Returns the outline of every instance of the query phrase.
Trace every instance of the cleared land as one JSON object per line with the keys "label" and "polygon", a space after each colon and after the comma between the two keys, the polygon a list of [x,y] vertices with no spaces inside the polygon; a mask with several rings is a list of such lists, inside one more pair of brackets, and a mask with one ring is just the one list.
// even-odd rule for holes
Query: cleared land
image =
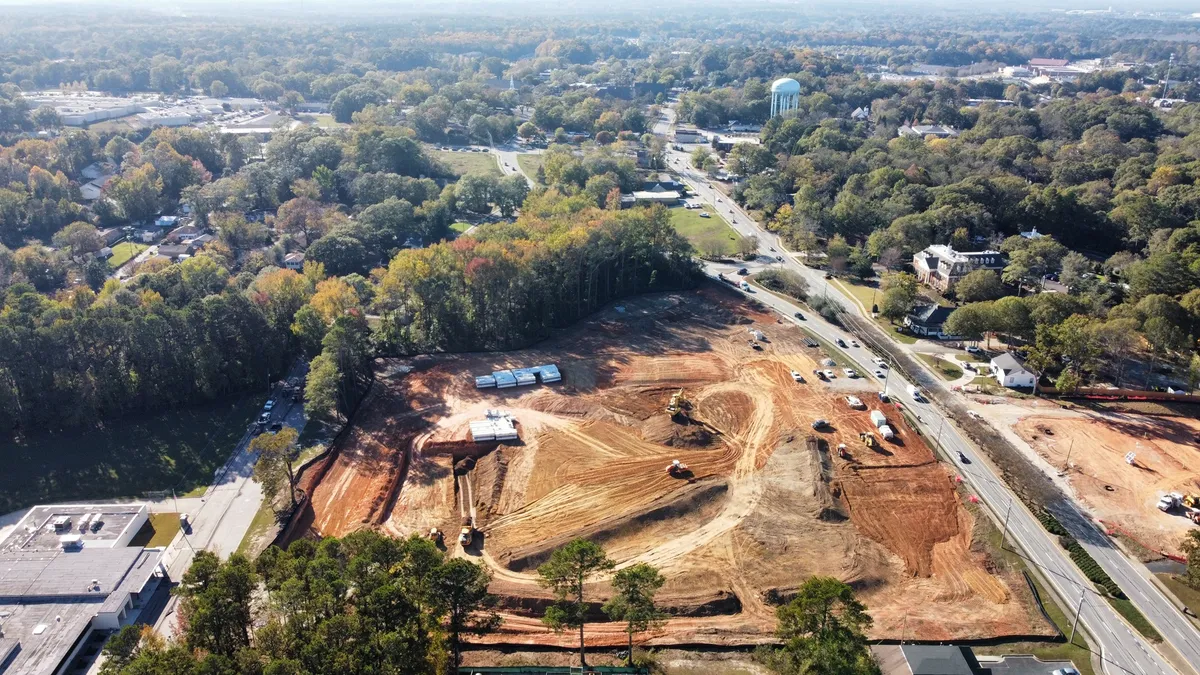
{"label": "cleared land", "polygon": [[698,253],[705,255],[731,256],[738,250],[736,246],[739,236],[720,215],[710,212],[710,217],[704,218],[698,214],[707,210],[686,209],[682,207],[670,208],[672,226],[682,235],[690,241]]}
{"label": "cleared land", "polygon": [[[899,435],[876,451],[866,448],[857,435],[873,429],[867,411],[850,410],[843,398],[856,385],[869,402],[871,382],[860,380],[821,384],[811,375],[820,351],[804,346],[802,330],[756,311],[725,289],[711,286],[698,291],[643,297],[606,310],[532,349],[498,354],[437,355],[394,363],[413,367],[410,373],[380,378],[345,438],[322,469],[311,473],[311,534],[341,535],[369,526],[400,536],[440,529],[453,553],[482,561],[494,571],[493,591],[503,600],[505,625],[482,642],[510,645],[570,645],[573,636],[548,633],[538,618],[549,597],[536,583],[534,569],[557,546],[579,535],[598,541],[621,566],[643,561],[659,566],[669,579],[659,598],[674,616],[650,644],[752,645],[773,640],[774,608],[811,574],[832,574],[854,585],[875,618],[873,638],[943,640],[1050,633],[1019,573],[993,559],[949,471],[891,407],[884,410]],[[504,390],[476,390],[472,376],[500,368],[558,363],[563,383]],[[505,445],[470,443],[467,424],[498,408],[515,416],[521,441]],[[598,622],[587,634],[593,645],[624,645],[622,626]],[[692,404],[691,420],[674,420],[663,410],[671,394],[682,388]],[[454,542],[462,518],[473,518],[479,534],[466,552]],[[664,469],[674,458],[690,465],[691,477],[671,478]],[[750,327],[764,330],[769,340],[760,352],[747,345]],[[610,591],[606,582],[595,583],[592,597],[601,602]],[[832,424],[818,434],[809,426],[818,417]],[[792,369],[805,374],[809,384],[793,382]],[[836,452],[839,443],[848,445],[848,458]]]}
{"label": "cleared land", "polygon": [[531,178],[537,181],[537,172],[544,164],[545,160],[543,154],[539,153],[523,153],[517,155],[517,163],[521,170]]}
{"label": "cleared land", "polygon": [[242,397],[153,415],[133,416],[94,428],[0,441],[0,455],[6,459],[4,471],[0,471],[0,513],[37,503],[141,496],[144,492],[175,489],[178,496],[208,485],[216,469],[223,465],[259,411],[263,397]]}
{"label": "cleared land", "polygon": [[[1193,524],[1179,512],[1164,513],[1155,508],[1159,498],[1168,492],[1200,493],[1200,421],[1190,418],[1101,411],[1079,411],[1073,414],[1063,411],[1050,416],[1031,415],[1020,420],[1013,429],[1056,468],[1063,469],[1069,452],[1071,468],[1068,477],[1074,490],[1096,517],[1119,528],[1144,546],[1176,555],[1180,554],[1179,543]],[[1131,466],[1124,459],[1128,452],[1136,453],[1135,465]]]}
{"label": "cleared land", "polygon": [[498,178],[504,176],[494,155],[490,153],[464,151],[466,152],[442,151],[433,150],[430,154],[444,164],[458,177],[468,174],[488,174]]}
{"label": "cleared land", "polygon": [[145,244],[127,241],[123,241],[112,247],[113,255],[108,261],[109,266],[115,270],[149,247]]}

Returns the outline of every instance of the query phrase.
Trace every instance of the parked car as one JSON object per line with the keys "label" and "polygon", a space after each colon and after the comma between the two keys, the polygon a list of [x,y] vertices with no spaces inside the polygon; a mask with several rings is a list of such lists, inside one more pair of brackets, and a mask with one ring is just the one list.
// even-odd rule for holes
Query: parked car
{"label": "parked car", "polygon": [[271,416],[269,412],[264,412],[260,414],[258,420],[258,424],[264,425],[270,422]]}
{"label": "parked car", "polygon": [[975,345],[971,345],[966,347],[966,352],[973,354],[977,354],[982,352],[981,348]]}
{"label": "parked car", "polygon": [[829,426],[829,421],[822,419],[817,419],[812,422],[812,429],[821,429],[825,428]]}
{"label": "parked car", "polygon": [[854,369],[850,368],[843,368],[843,372],[846,377],[853,379],[858,377],[857,373]]}
{"label": "parked car", "polygon": [[269,430],[272,433],[277,433],[282,431],[284,425],[280,422],[276,422],[270,425]]}
{"label": "parked car", "polygon": [[277,402],[273,399],[269,399],[264,405],[263,410],[269,412],[273,410]]}
{"label": "parked car", "polygon": [[706,211],[703,211],[697,215],[702,218],[710,218],[710,214]]}
{"label": "parked car", "polygon": [[886,393],[882,391],[878,393],[879,400],[884,403],[890,402],[890,396]]}

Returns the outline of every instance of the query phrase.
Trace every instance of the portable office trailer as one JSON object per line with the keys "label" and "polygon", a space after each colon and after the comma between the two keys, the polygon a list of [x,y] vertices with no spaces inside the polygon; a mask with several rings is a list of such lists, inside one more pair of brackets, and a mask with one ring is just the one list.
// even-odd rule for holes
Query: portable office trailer
{"label": "portable office trailer", "polygon": [[517,386],[526,386],[533,385],[537,383],[536,373],[535,369],[521,368],[512,370],[513,376],[515,377]]}
{"label": "portable office trailer", "polygon": [[558,382],[562,380],[561,374],[556,365],[550,364],[536,367],[542,383],[547,383]]}
{"label": "portable office trailer", "polygon": [[497,387],[497,382],[495,377],[488,375],[484,376],[477,376],[475,379],[475,386],[479,389]]}
{"label": "portable office trailer", "polygon": [[887,424],[886,416],[880,410],[872,410],[870,414],[870,419],[877,428],[881,427]]}
{"label": "portable office trailer", "polygon": [[879,432],[885,440],[892,440],[895,436],[894,431],[886,424],[879,427]]}
{"label": "portable office trailer", "polygon": [[507,388],[517,386],[517,379],[511,371],[507,370],[500,371],[497,371],[492,374],[496,382],[497,388]]}
{"label": "portable office trailer", "polygon": [[473,442],[491,441],[496,439],[495,428],[491,422],[486,421],[470,422],[470,431]]}

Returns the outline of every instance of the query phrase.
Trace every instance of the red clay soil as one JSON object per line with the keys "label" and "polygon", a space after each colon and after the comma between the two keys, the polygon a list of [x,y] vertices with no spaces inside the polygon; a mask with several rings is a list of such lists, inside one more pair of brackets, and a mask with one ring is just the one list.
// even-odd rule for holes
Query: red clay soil
{"label": "red clay soil", "polygon": [[[1019,572],[999,565],[974,541],[973,522],[947,472],[918,435],[905,427],[893,409],[884,410],[900,436],[881,451],[867,450],[857,434],[873,429],[867,411],[849,409],[844,400],[847,382],[833,388],[810,377],[821,354],[803,344],[804,332],[707,286],[701,291],[642,297],[605,311],[530,350],[499,354],[442,355],[409,360],[413,372],[377,383],[378,396],[366,405],[313,495],[314,533],[338,535],[380,522],[383,530],[400,537],[436,528],[455,532],[462,517],[472,515],[479,534],[468,552],[447,539],[451,553],[481,561],[494,573],[493,590],[507,606],[503,630],[480,641],[493,644],[570,645],[574,637],[547,632],[537,619],[547,600],[532,569],[557,545],[579,535],[594,538],[621,567],[643,561],[659,567],[668,580],[658,599],[677,614],[651,644],[755,645],[772,640],[775,606],[812,574],[832,575],[855,585],[876,620],[872,637],[944,640],[1053,633],[1034,608]],[[520,440],[480,455],[473,470],[457,479],[449,468],[463,451],[467,423],[499,408],[517,419]],[[493,369],[558,363],[563,383],[501,390],[475,390],[472,377]],[[673,421],[664,410],[671,394],[682,388],[691,405],[692,422]],[[589,626],[589,644],[620,646],[625,638],[619,625]],[[669,477],[664,468],[676,458],[690,466],[690,480]],[[758,352],[747,345],[749,327],[763,330],[769,339]],[[862,400],[878,406],[870,381],[860,380]],[[833,427],[814,436],[809,424],[820,417]],[[601,579],[591,594],[599,603],[611,590]],[[398,476],[406,476],[393,500],[387,493]],[[412,464],[406,475],[402,461],[412,440]],[[846,443],[852,459],[840,459],[835,448]],[[806,374],[807,384],[794,382],[791,370]]]}

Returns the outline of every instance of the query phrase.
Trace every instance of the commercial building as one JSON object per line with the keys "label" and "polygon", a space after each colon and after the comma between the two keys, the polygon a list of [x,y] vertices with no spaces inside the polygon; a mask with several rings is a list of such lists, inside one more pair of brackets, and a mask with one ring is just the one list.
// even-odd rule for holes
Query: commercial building
{"label": "commercial building", "polygon": [[47,675],[67,672],[88,645],[114,631],[137,620],[143,611],[157,611],[166,600],[167,580],[161,550],[129,544],[149,519],[146,504],[86,504],[34,506],[0,545],[0,671],[5,675]]}
{"label": "commercial building", "polygon": [[979,269],[986,269],[996,271],[1002,270],[1006,263],[1005,256],[998,251],[988,250],[977,252],[959,252],[946,245],[932,245],[913,256],[913,265],[918,281],[927,285],[943,293],[950,291],[954,285],[970,272]]}

